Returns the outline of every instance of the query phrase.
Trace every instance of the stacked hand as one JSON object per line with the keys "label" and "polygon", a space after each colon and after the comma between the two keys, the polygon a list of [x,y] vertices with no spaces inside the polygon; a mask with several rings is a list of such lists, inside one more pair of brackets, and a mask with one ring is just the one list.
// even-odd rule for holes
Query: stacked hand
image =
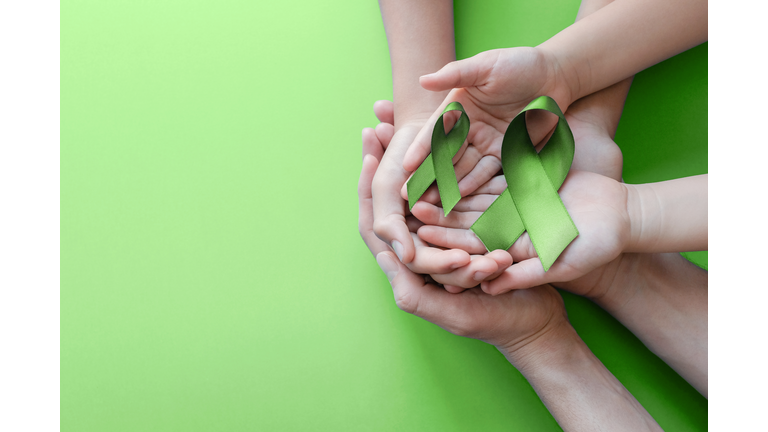
{"label": "stacked hand", "polygon": [[[458,293],[483,281],[491,281],[501,274],[496,281],[483,283],[483,288],[494,294],[516,288],[526,288],[541,283],[570,280],[583,275],[618,256],[626,239],[619,234],[606,238],[595,232],[602,244],[598,255],[589,249],[595,241],[580,237],[577,248],[571,247],[566,259],[559,259],[555,267],[545,274],[537,260],[527,233],[512,247],[506,257],[500,250],[485,254],[496,263],[480,260],[486,249],[468,228],[506,187],[504,176],[493,177],[499,170],[500,143],[507,125],[499,122],[496,128],[489,127],[489,122],[477,121],[472,117],[469,140],[474,143],[456,156],[456,170],[463,198],[447,219],[434,205],[440,201],[437,189],[433,185],[413,210],[421,221],[403,220],[413,233],[423,223],[434,225],[421,228],[419,237],[412,235],[416,251],[414,262],[408,265],[414,272],[429,274],[450,292]],[[573,167],[609,175],[618,180],[621,175],[621,152],[612,140],[617,121],[610,122],[610,112],[621,112],[610,105],[611,100],[617,100],[615,93],[627,90],[616,86],[578,101],[565,113],[577,142]],[[490,104],[495,99],[485,94],[509,84],[499,77],[508,76],[503,66],[510,57],[526,53],[531,59],[535,55],[526,49],[508,49],[484,53],[475,57],[448,65],[432,77],[421,79],[425,87],[439,81],[448,86],[456,84],[452,77],[465,80],[474,79],[478,85],[454,90],[446,101],[454,100],[452,96],[463,96],[466,109],[484,118],[493,110],[500,115],[506,105],[511,119],[524,104],[511,108],[512,104]],[[604,229],[613,228],[618,232],[627,225],[627,217],[617,215],[626,199],[626,193],[619,183],[609,181],[601,176],[593,176],[601,187],[582,190],[590,181],[589,172],[567,180],[571,194],[587,215],[592,211],[590,199],[614,199],[616,222],[610,225],[596,225]],[[378,138],[384,144],[390,136],[391,101],[378,101],[374,109],[382,123],[373,131],[364,132],[364,139]],[[483,74],[478,71],[490,69],[487,64],[494,55],[497,60],[490,73]],[[468,258],[461,251],[469,252],[472,267],[464,268]],[[593,222],[585,221],[587,232],[591,231]],[[430,247],[432,245],[454,249],[447,251]],[[493,154],[481,157],[482,148]],[[513,260],[523,262],[507,269]],[[422,131],[416,141],[426,136]],[[415,143],[408,154],[414,153]],[[610,189],[612,193],[606,194],[604,189]],[[583,257],[574,261],[577,254]]]}
{"label": "stacked hand", "polygon": [[[571,90],[564,77],[564,72],[553,56],[539,48],[518,47],[484,52],[472,58],[450,63],[437,72],[421,78],[422,88],[437,92],[452,89],[442,104],[433,114],[411,119],[409,123],[398,125],[390,144],[373,181],[374,233],[393,249],[403,263],[409,263],[414,259],[416,246],[408,234],[405,209],[401,196],[405,196],[405,183],[409,174],[418,167],[430,151],[432,129],[442,109],[453,101],[460,101],[471,121],[468,139],[472,146],[464,146],[454,158],[460,191],[464,197],[489,180],[500,168],[500,154],[502,138],[510,121],[535,97],[546,95],[553,97],[564,111],[571,102]],[[551,116],[530,121],[532,137],[536,143],[545,137],[556,122]],[[453,264],[460,265],[465,256],[456,255]],[[391,116],[392,108],[377,105]],[[380,117],[382,123],[389,119]]]}
{"label": "stacked hand", "polygon": [[[380,167],[379,159],[390,144],[385,125],[374,130],[367,129],[363,133],[363,166],[358,186],[359,204],[359,229],[362,237],[391,283],[397,305],[403,310],[428,320],[455,334],[480,339],[496,346],[510,358],[514,358],[520,349],[569,327],[562,300],[557,292],[550,286],[541,286],[527,290],[515,291],[495,297],[479,290],[469,290],[459,294],[452,294],[434,284],[426,282],[424,277],[414,272],[400,261],[384,242],[377,238],[373,232],[373,218],[371,185],[374,175]],[[377,104],[377,112],[382,120],[386,120],[386,104]],[[419,254],[430,248],[417,243],[415,264],[419,259]],[[407,224],[414,227],[419,225],[410,219]],[[496,252],[500,254],[507,254],[503,251]]]}
{"label": "stacked hand", "polygon": [[[514,289],[527,288],[545,283],[567,282],[581,277],[616,259],[626,248],[630,239],[630,219],[627,210],[628,190],[624,184],[597,174],[581,171],[571,171],[559,191],[562,200],[579,231],[579,235],[564,251],[548,271],[544,271],[527,233],[523,234],[508,251],[515,264],[509,267],[496,279],[482,283],[482,289],[489,294],[499,294]],[[464,198],[448,217],[443,216],[442,210],[430,203],[420,202],[413,207],[413,215],[426,224],[418,229],[418,236],[426,242],[442,247],[460,248],[472,253],[482,253],[486,246],[468,229],[506,187],[503,176],[498,176],[474,194]]]}
{"label": "stacked hand", "polygon": [[[469,59],[451,63],[436,73],[420,78],[423,88],[436,91],[458,87],[450,92],[443,105],[453,101],[460,101],[472,121],[467,141],[473,144],[463,146],[454,159],[461,194],[468,197],[481,186],[488,184],[503,187],[503,179],[492,179],[501,167],[500,158],[501,143],[508,124],[531,99],[543,94],[553,96],[564,110],[570,103],[570,90],[555,59],[539,48],[511,48],[485,52]],[[423,160],[430,151],[431,130],[441,110],[437,110],[430,120],[403,125],[393,137],[394,128],[388,124],[393,119],[391,102],[379,101],[374,108],[382,124],[366,135],[392,140],[392,146],[384,157],[374,180],[375,234],[389,244],[403,263],[412,264],[412,271],[429,274],[453,293],[494,278],[512,262],[497,252],[485,256],[486,260],[480,259],[485,251],[477,249],[468,250],[472,255],[464,254],[460,246],[450,252],[431,248],[416,236],[404,234],[409,227],[411,232],[418,222],[408,221],[405,203],[401,198],[406,198],[405,179]],[[574,160],[574,167],[608,175],[618,179],[621,174],[621,152],[612,140],[613,130],[605,121],[605,112],[616,109],[603,103],[613,97],[608,90],[578,101],[566,113],[576,140],[577,151]],[[549,114],[533,112],[530,119],[532,140],[542,146],[556,119]],[[440,200],[434,185],[421,200],[434,204]],[[392,190],[395,185],[401,185],[401,197],[393,197]],[[398,159],[403,161],[403,167],[397,165]],[[459,269],[454,275],[442,276]],[[466,263],[472,263],[471,267],[465,269]],[[414,139],[409,147],[408,139]],[[419,123],[423,126],[416,132]]]}

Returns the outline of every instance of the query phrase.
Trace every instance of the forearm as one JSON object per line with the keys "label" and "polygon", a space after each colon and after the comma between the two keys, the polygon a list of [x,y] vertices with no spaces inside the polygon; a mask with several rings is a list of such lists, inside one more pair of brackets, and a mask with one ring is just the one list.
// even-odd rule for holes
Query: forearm
{"label": "forearm", "polygon": [[[628,78],[602,90],[584,97],[573,105],[584,104],[590,106],[587,110],[592,118],[592,122],[600,124],[608,133],[611,139],[613,139],[623,110],[624,104],[632,82],[632,77]],[[615,0],[583,0],[577,13],[576,22],[581,20],[612,3]]]}
{"label": "forearm", "polygon": [[613,283],[607,293],[593,300],[628,328],[652,351],[706,397],[708,393],[708,273],[692,264],[677,253],[663,254],[624,254]]}
{"label": "forearm", "polygon": [[558,329],[550,332],[516,351],[499,349],[507,358],[526,378],[562,428],[566,431],[620,431],[661,430],[657,423],[631,394],[604,366],[594,355],[579,337],[571,326],[566,323]]}
{"label": "forearm", "polygon": [[627,78],[642,70],[707,40],[707,0],[682,0],[671,2],[663,0],[617,0],[570,26],[538,47],[550,54],[562,72],[561,84],[571,91],[571,100],[576,100]]}
{"label": "forearm", "polygon": [[379,0],[380,8],[386,32],[392,66],[395,125],[397,130],[403,123],[415,119],[426,120],[445,98],[448,92],[434,92],[423,89],[419,83],[419,77],[436,71],[455,59],[453,16],[453,5],[451,0]]}
{"label": "forearm", "polygon": [[627,209],[630,220],[630,241],[624,252],[674,252],[708,250],[708,174],[700,175],[662,182],[636,185],[625,185],[628,191]]}

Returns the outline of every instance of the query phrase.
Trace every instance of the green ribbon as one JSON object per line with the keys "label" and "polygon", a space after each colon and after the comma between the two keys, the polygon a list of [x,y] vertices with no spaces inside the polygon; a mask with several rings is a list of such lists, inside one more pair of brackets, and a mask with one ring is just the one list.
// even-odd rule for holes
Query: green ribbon
{"label": "green ribbon", "polygon": [[[469,132],[469,119],[461,104],[457,102],[450,102],[437,121],[433,130],[431,145],[432,152],[414,173],[407,184],[407,188],[410,210],[436,179],[443,209],[446,217],[461,198],[452,160],[463,144]],[[456,110],[461,111],[461,116],[451,130],[446,134],[444,130],[444,123],[443,118],[445,113]]]}
{"label": "green ribbon", "polygon": [[[578,236],[578,231],[559,197],[558,192],[571,166],[574,153],[574,138],[563,114],[553,99],[547,96],[541,96],[530,103],[512,120],[504,136],[502,147],[502,166],[508,187],[470,228],[489,250],[507,249],[527,230],[545,271],[547,271],[566,247]],[[525,113],[531,110],[543,110],[556,114],[559,118],[555,131],[541,152],[537,154],[527,131]]]}

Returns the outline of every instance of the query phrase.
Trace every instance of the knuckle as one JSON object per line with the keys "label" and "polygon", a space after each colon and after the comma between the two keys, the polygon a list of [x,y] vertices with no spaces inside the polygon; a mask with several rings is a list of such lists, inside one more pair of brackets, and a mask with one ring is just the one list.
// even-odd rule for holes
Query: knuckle
{"label": "knuckle", "polygon": [[375,220],[373,223],[373,230],[376,236],[384,240],[388,238],[389,228],[389,224],[384,221],[380,220]]}
{"label": "knuckle", "polygon": [[472,338],[476,338],[479,332],[478,326],[474,321],[470,320],[462,320],[461,322],[454,324],[451,332],[458,336]]}
{"label": "knuckle", "polygon": [[412,295],[407,291],[395,293],[395,302],[398,308],[407,313],[411,314],[415,314],[417,309],[417,303]]}

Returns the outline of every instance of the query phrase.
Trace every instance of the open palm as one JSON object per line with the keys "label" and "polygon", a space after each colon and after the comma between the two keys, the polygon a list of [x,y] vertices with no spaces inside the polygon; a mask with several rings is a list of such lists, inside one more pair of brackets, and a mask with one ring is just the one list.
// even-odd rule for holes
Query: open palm
{"label": "open palm", "polygon": [[[450,63],[434,74],[421,77],[421,83],[424,88],[435,91],[453,89],[440,107],[419,133],[405,155],[403,166],[406,171],[413,172],[431,151],[431,130],[445,105],[454,101],[461,103],[470,119],[470,127],[467,142],[472,144],[458,158],[455,167],[462,195],[467,195],[486,182],[501,168],[500,156],[503,137],[510,122],[526,105],[538,96],[547,95],[555,99],[564,112],[568,106],[570,95],[559,85],[561,73],[558,67],[545,52],[537,48],[519,47],[486,51],[468,59]],[[532,111],[529,128],[533,142],[540,142],[554,126],[556,117]]]}
{"label": "open palm", "polygon": [[[562,200],[579,231],[579,235],[563,252],[548,271],[544,271],[527,233],[523,234],[508,251],[516,264],[509,267],[497,278],[482,284],[483,291],[493,294],[498,294],[514,289],[528,288],[545,283],[565,282],[579,278],[616,259],[624,249],[629,239],[629,217],[626,210],[627,190],[623,184],[607,177],[585,171],[571,171],[559,191]],[[440,208],[426,202],[418,203],[413,210],[414,215],[427,225],[418,229],[418,236],[428,243],[443,247],[461,248],[470,253],[479,253],[485,249],[482,243],[468,228],[506,187],[502,177],[491,181],[474,195],[463,198],[448,217],[444,217]]]}

